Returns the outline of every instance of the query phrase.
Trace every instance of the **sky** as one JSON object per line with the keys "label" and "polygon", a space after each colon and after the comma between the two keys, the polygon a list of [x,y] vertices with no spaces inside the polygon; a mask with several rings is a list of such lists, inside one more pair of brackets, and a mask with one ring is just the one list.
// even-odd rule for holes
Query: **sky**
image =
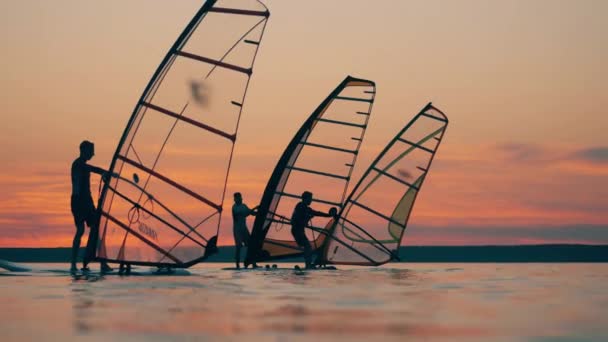
{"label": "sky", "polygon": [[[347,74],[376,81],[378,91],[371,121],[355,173],[355,179],[404,123],[430,101],[450,117],[450,126],[415,207],[405,237],[408,245],[455,245],[569,243],[608,244],[608,99],[605,82],[608,77],[608,1],[519,1],[358,1],[266,1],[272,13],[255,67],[243,115],[227,192],[240,191],[249,205],[257,202],[280,154],[302,122]],[[107,168],[131,112],[155,68],[203,1],[130,0],[120,1],[33,0],[0,2],[0,40],[3,57],[0,66],[0,102],[2,106],[0,132],[0,247],[50,247],[70,245],[74,229],[69,207],[70,188],[69,169],[83,138],[96,142],[96,156],[90,163]],[[219,243],[233,243],[228,226],[223,226]]]}

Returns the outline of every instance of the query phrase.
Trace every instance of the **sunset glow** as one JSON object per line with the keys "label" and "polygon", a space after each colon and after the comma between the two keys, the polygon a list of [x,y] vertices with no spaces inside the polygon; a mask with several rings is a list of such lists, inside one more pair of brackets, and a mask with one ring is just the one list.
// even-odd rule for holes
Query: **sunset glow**
{"label": "sunset glow", "polygon": [[[336,84],[349,74],[374,80],[379,86],[373,115],[353,178],[357,179],[394,134],[430,100],[450,117],[450,126],[416,204],[404,240],[404,245],[461,245],[571,243],[608,244],[608,125],[606,87],[608,48],[606,40],[608,2],[529,1],[491,2],[469,0],[456,2],[434,1],[385,1],[371,7],[369,1],[300,2],[266,1],[272,13],[244,109],[224,206],[230,209],[232,193],[239,191],[250,208],[257,204],[280,154],[303,121]],[[107,169],[130,113],[152,73],[180,31],[200,5],[201,1],[103,1],[93,5],[74,0],[11,2],[11,10],[0,10],[5,57],[0,67],[2,100],[0,191],[0,247],[69,247],[75,230],[70,210],[70,163],[77,157],[80,140],[89,139],[96,143],[96,155],[90,163]],[[178,162],[173,163],[175,174],[185,175],[202,189],[221,191],[223,175],[181,170]],[[184,157],[210,160],[221,157],[217,151],[200,146],[180,152]],[[231,216],[224,213],[219,245],[232,245]],[[99,178],[93,176],[91,190],[96,200]],[[185,203],[183,210],[198,210]],[[341,9],[348,5],[348,17]]]}

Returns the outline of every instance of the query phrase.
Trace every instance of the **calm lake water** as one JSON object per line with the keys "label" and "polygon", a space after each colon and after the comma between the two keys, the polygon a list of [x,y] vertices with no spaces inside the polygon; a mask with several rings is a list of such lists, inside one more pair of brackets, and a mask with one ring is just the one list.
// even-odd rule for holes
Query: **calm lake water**
{"label": "calm lake water", "polygon": [[[232,264],[205,264],[191,268],[189,276],[114,276],[76,280],[67,275],[35,272],[20,274],[0,271],[0,328],[2,341],[43,339],[48,340],[84,339],[89,340],[240,340],[246,339],[278,341],[337,339],[367,341],[371,338],[387,340],[454,341],[608,341],[608,264],[392,264],[377,268],[342,267],[338,270],[297,273],[291,269],[244,271],[220,270]],[[68,268],[65,264],[34,264],[35,268],[46,269]]]}

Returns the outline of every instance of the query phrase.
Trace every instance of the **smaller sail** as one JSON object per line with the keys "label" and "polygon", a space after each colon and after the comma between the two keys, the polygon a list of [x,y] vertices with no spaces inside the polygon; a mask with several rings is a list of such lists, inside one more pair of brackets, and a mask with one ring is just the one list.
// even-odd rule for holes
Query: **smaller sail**
{"label": "smaller sail", "polygon": [[[290,219],[294,208],[301,199],[301,194],[305,191],[311,191],[314,196],[312,206],[316,211],[328,212],[333,206],[339,211],[346,196],[347,189],[368,124],[375,95],[375,84],[371,81],[347,76],[319,106],[304,123],[285,150],[274,170],[265,190],[253,228],[245,265],[258,261],[291,257],[301,254],[302,250],[297,245],[291,233]],[[306,232],[313,248],[320,248],[334,222],[329,218],[315,217],[310,223]]]}
{"label": "smaller sail", "polygon": [[379,265],[398,258],[398,250],[417,196],[428,174],[434,157],[443,137],[448,124],[447,116],[429,102],[394,138],[369,167],[346,201],[338,222],[332,231],[331,238],[324,244],[321,258],[322,263],[366,265]]}

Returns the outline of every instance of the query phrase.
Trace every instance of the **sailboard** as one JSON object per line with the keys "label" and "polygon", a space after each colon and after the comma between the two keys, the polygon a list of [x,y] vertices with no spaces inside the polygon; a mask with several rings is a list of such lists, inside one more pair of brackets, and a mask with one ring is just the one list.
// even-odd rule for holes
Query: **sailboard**
{"label": "sailboard", "polygon": [[[245,266],[260,261],[285,258],[300,255],[302,251],[291,234],[290,219],[294,207],[300,201],[301,195],[305,190],[313,193],[313,206],[315,210],[327,212],[333,207],[338,210],[342,207],[372,111],[376,90],[374,81],[347,76],[312,113],[297,132],[282,154],[266,186],[252,230]],[[307,234],[313,248],[318,248],[323,245],[329,228],[334,225],[333,218],[316,218],[311,221]]]}
{"label": "sailboard", "polygon": [[207,0],[197,12],[165,56],[143,92],[127,124],[109,168],[114,175],[104,183],[99,200],[100,229],[96,255],[97,260],[130,265],[141,265],[176,268],[185,268],[204,260],[217,250],[217,237],[222,216],[226,185],[243,108],[255,61],[270,13],[262,3],[256,0]]}
{"label": "sailboard", "polygon": [[427,176],[434,158],[448,126],[448,118],[444,113],[429,103],[399,132],[378,156],[364,174],[347,199],[336,224],[332,229],[331,236],[320,251],[319,264],[372,265],[377,266],[393,260],[398,260],[398,250],[401,244],[406,227],[416,199]]}

